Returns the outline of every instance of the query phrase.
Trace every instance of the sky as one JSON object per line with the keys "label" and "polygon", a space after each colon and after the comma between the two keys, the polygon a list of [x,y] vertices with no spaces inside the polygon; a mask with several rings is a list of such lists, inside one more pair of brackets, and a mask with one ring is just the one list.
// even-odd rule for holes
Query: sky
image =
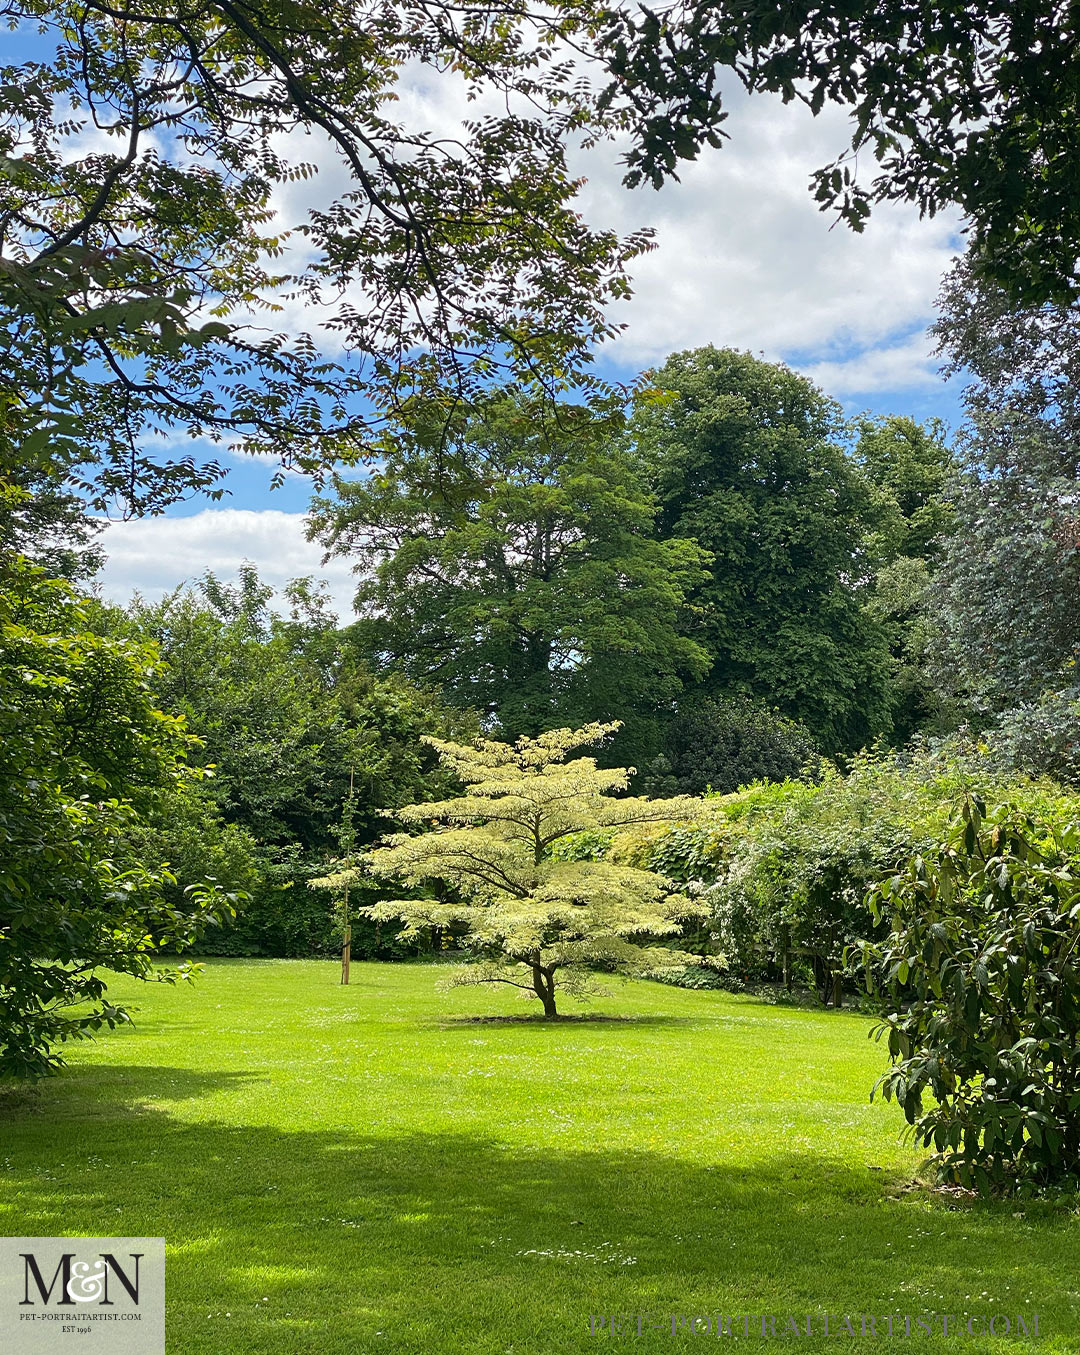
{"label": "sky", "polygon": [[[626,328],[599,353],[598,368],[603,375],[626,381],[678,350],[709,344],[748,350],[771,361],[782,361],[811,378],[851,414],[863,412],[942,418],[954,428],[960,419],[958,382],[943,383],[927,332],[942,275],[963,245],[958,217],[948,214],[921,220],[915,207],[893,204],[878,208],[861,236],[819,212],[807,188],[811,171],[833,159],[851,137],[845,115],[828,107],[815,120],[806,110],[766,95],[730,99],[729,140],[720,150],[707,149],[662,190],[622,188],[618,145],[580,153],[572,168],[586,177],[580,207],[591,224],[627,232],[645,225],[654,227],[656,249],[633,263],[634,295],[616,314]],[[102,542],[110,558],[98,581],[105,597],[124,602],[134,591],[152,599],[211,568],[226,578],[248,559],[274,588],[305,573],[325,579],[340,616],[351,615],[352,577],[348,562],[321,563],[321,549],[304,539],[304,515],[312,487],[303,476],[289,476],[281,489],[271,490],[272,464],[228,458],[227,499],[219,505],[197,500],[175,506],[165,517],[108,524]],[[429,126],[450,126],[465,112],[460,92],[449,81],[428,79],[403,87],[401,109]],[[343,183],[328,157],[315,178],[284,190],[275,204],[282,224],[296,224],[313,200],[327,200]],[[318,148],[306,143],[299,158],[320,160]]]}

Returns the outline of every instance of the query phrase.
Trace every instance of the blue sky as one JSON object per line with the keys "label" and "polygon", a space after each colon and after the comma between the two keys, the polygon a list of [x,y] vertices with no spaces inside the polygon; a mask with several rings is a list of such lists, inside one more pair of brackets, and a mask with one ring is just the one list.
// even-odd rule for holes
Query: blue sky
{"label": "blue sky", "polygon": [[[279,488],[270,488],[274,466],[253,459],[229,456],[217,449],[210,454],[217,455],[229,469],[224,485],[229,492],[218,508],[304,513],[314,491],[311,481],[306,476],[292,475]],[[865,398],[853,397],[841,400],[847,415],[857,415],[865,410],[873,414],[907,414],[921,421],[936,417],[955,428],[961,421],[960,396],[963,383],[938,381],[931,385],[900,386],[868,392]],[[215,508],[200,497],[170,507],[168,517],[186,518]],[[604,374],[617,381],[630,381],[637,373],[630,366],[603,363]],[[799,370],[812,369],[820,359],[814,354],[802,357],[782,355],[789,364]]]}
{"label": "blue sky", "polygon": [[[842,151],[851,134],[844,114],[828,107],[816,120],[804,109],[761,96],[732,95],[726,147],[708,151],[662,191],[623,189],[618,145],[581,153],[571,167],[586,178],[579,205],[591,223],[627,232],[648,224],[655,230],[656,249],[634,263],[635,296],[616,313],[626,330],[598,355],[601,373],[626,382],[673,351],[709,343],[748,350],[805,372],[852,415],[863,411],[941,418],[954,427],[960,422],[959,384],[942,382],[927,334],[942,274],[963,245],[958,220],[945,215],[924,221],[912,207],[893,204],[879,210],[859,237],[820,214],[807,189],[810,172]],[[111,557],[100,582],[105,594],[120,600],[137,590],[152,598],[211,567],[225,576],[251,558],[275,587],[301,572],[325,577],[341,614],[347,614],[352,588],[348,562],[321,565],[319,549],[304,540],[304,513],[312,487],[296,475],[271,492],[272,465],[227,458],[229,496],[217,506],[198,499],[172,508],[166,518],[110,525],[103,542]],[[427,126],[450,127],[467,114],[462,92],[449,77],[428,76],[402,86],[398,112]],[[320,164],[316,179],[284,187],[275,204],[282,226],[296,225],[314,201],[328,200],[346,187],[342,169],[314,138],[304,138],[301,155]],[[311,329],[313,317],[286,312],[283,325]]]}

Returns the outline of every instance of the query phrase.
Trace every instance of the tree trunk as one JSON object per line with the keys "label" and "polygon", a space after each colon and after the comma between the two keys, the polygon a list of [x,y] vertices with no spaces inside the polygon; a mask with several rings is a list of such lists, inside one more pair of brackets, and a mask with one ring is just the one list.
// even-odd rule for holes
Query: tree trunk
{"label": "tree trunk", "polygon": [[534,990],[543,1004],[545,1019],[555,1018],[557,1014],[554,992],[554,970],[545,970],[539,965],[534,963],[532,967]]}
{"label": "tree trunk", "polygon": [[812,957],[812,963],[816,988],[823,1006],[828,1006],[831,984],[831,971],[823,958],[815,952]]}

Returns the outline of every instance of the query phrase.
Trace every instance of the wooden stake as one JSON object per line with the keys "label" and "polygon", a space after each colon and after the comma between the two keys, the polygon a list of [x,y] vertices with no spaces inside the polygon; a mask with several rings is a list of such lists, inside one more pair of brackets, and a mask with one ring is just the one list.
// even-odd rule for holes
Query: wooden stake
{"label": "wooden stake", "polygon": [[344,941],[342,957],[342,965],[341,984],[346,985],[350,984],[351,938],[351,926],[346,925],[344,933]]}
{"label": "wooden stake", "polygon": [[[348,877],[346,873],[343,901],[343,914],[344,932],[342,958],[341,985],[350,985],[351,943],[351,926],[349,916],[349,890]],[[352,823],[350,814],[349,825],[349,840],[346,858],[346,872],[351,869],[352,847]],[[354,785],[354,768],[351,767],[349,796],[350,808],[352,804]]]}

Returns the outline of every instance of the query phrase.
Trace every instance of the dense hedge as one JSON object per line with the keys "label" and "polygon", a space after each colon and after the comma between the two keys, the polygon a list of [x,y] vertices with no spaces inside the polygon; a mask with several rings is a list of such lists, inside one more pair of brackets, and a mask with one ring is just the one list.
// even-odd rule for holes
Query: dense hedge
{"label": "dense hedge", "polygon": [[[298,851],[282,851],[260,862],[259,879],[249,899],[241,904],[235,920],[204,932],[195,952],[202,955],[307,958],[340,954],[343,939],[340,919],[327,891],[310,889],[309,881],[326,873],[326,860],[303,857]],[[397,939],[398,927],[375,924],[353,911],[377,900],[375,888],[354,890],[350,920],[352,956],[357,959],[399,960],[429,954],[436,943],[430,936],[407,944]]]}
{"label": "dense hedge", "polygon": [[567,849],[597,853],[659,871],[683,886],[702,888],[711,910],[707,923],[680,943],[702,951],[723,954],[729,966],[721,981],[732,986],[758,981],[814,984],[823,1002],[840,1004],[846,991],[863,991],[849,948],[884,936],[886,924],[874,916],[868,902],[869,890],[938,842],[965,794],[979,794],[993,801],[1009,798],[1026,809],[1063,822],[1076,812],[1074,798],[1050,781],[1030,780],[1002,770],[999,758],[985,750],[952,750],[858,755],[845,772],[823,763],[814,779],[758,784],[727,796],[711,797],[713,815],[697,825],[619,835],[603,842],[580,842]]}

